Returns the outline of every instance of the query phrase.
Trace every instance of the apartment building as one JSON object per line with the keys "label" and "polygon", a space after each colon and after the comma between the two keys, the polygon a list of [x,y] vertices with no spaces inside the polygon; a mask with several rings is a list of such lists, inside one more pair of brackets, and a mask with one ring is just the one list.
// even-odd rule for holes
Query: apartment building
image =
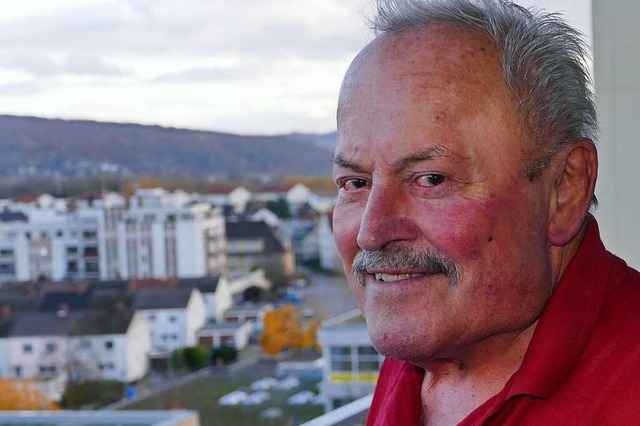
{"label": "apartment building", "polygon": [[119,278],[163,278],[167,277],[190,278],[221,274],[226,270],[226,251],[224,218],[218,210],[205,203],[191,203],[186,194],[169,194],[160,188],[151,190],[139,190],[131,197],[129,209],[118,217],[108,222],[106,238],[111,244],[117,244],[114,250],[118,259],[117,270]]}
{"label": "apartment building", "polygon": [[100,279],[105,277],[103,273],[108,259],[100,257],[100,253],[105,249],[101,231],[104,227],[104,212],[97,210],[84,210],[72,212],[60,212],[49,210],[32,211],[29,216],[19,212],[5,212],[0,218],[0,282],[52,280]]}
{"label": "apartment building", "polygon": [[194,203],[188,194],[178,191],[171,193],[161,189],[138,189],[129,201],[127,209],[119,203],[77,205],[75,210],[65,211],[32,207],[20,212],[20,204],[7,205],[0,215],[0,282],[102,280],[148,278],[188,278],[218,275],[226,271],[226,246],[224,218],[218,210],[205,203]]}
{"label": "apartment building", "polygon": [[355,310],[338,317],[325,321],[319,331],[318,340],[322,348],[323,359],[325,360],[323,378],[321,385],[321,392],[326,398],[326,411],[333,410],[372,393],[375,387],[383,357],[377,353],[370,340],[366,325],[359,310]]}

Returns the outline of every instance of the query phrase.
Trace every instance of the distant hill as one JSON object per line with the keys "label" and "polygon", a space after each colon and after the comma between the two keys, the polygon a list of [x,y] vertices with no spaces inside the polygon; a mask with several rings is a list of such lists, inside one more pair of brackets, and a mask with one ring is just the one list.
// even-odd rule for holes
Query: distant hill
{"label": "distant hill", "polygon": [[270,174],[276,176],[294,175],[317,176],[327,176],[331,174],[330,158],[335,144],[335,133],[320,135],[298,133],[274,136],[247,136],[209,131],[201,131],[132,124],[122,124],[75,120],[60,120],[0,115],[0,175],[13,177],[57,175],[72,176],[93,176],[101,174],[148,175],[162,176],[175,175],[189,176]]}

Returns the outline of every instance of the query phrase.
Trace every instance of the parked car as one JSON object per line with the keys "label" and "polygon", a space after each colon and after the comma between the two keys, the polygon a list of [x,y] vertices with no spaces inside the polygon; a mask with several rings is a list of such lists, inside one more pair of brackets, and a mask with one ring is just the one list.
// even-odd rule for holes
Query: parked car
{"label": "parked car", "polygon": [[270,398],[270,394],[268,392],[264,391],[257,391],[247,396],[241,403],[243,405],[259,405],[261,404]]}
{"label": "parked car", "polygon": [[284,413],[282,409],[278,407],[270,407],[266,409],[261,413],[260,417],[264,419],[274,419],[282,417]]}
{"label": "parked car", "polygon": [[305,391],[301,391],[291,396],[287,400],[287,404],[292,405],[303,405],[308,404],[312,401],[315,396],[313,392],[306,390]]}
{"label": "parked car", "polygon": [[219,398],[218,403],[221,405],[237,405],[243,402],[247,397],[247,393],[243,391],[234,391]]}
{"label": "parked car", "polygon": [[300,382],[298,378],[292,376],[288,376],[281,380],[276,384],[275,389],[280,390],[290,390],[298,386],[299,386]]}
{"label": "parked car", "polygon": [[278,380],[272,377],[266,377],[256,381],[251,384],[251,389],[255,391],[262,390],[268,390],[273,388],[278,384]]}

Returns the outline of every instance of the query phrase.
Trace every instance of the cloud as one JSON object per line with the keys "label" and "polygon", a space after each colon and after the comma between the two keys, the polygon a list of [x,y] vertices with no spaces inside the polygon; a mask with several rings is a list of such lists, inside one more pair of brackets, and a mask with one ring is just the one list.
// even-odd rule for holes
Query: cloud
{"label": "cloud", "polygon": [[48,86],[41,82],[33,81],[23,81],[14,83],[0,84],[0,94],[7,96],[27,96],[40,93],[48,89]]}
{"label": "cloud", "polygon": [[132,70],[123,68],[91,54],[73,53],[60,57],[55,57],[55,55],[45,55],[34,52],[24,52],[20,52],[6,53],[0,56],[0,68],[7,70],[17,71],[26,73],[36,77],[53,77],[61,75],[83,75],[106,76],[116,77],[123,76],[129,76],[133,74]]}
{"label": "cloud", "polygon": [[[213,120],[225,130],[237,125],[239,132],[276,131],[280,127],[308,131],[310,127],[328,129],[333,126],[333,110],[340,77],[355,54],[372,36],[360,15],[361,5],[372,0],[142,0],[98,0],[86,2],[75,1],[64,8],[37,10],[27,17],[0,20],[0,92],[17,94],[3,107],[3,112],[19,111],[54,111],[60,116],[74,116],[90,114],[95,118],[209,128]],[[20,100],[18,93],[47,92]]]}
{"label": "cloud", "polygon": [[247,67],[236,66],[232,67],[209,67],[204,66],[200,67],[195,67],[176,72],[162,74],[150,80],[149,83],[196,83],[217,82],[223,80],[235,80],[250,77],[255,77],[255,73],[249,71]]}
{"label": "cloud", "polygon": [[73,7],[60,11],[0,25],[0,42],[3,46],[20,45],[30,49],[39,50],[99,52],[103,55],[123,54],[149,56],[177,56],[242,54],[252,57],[267,58],[274,55],[293,55],[303,57],[335,57],[349,53],[363,44],[364,36],[354,29],[350,13],[358,2],[342,0],[299,0],[294,2],[287,0],[258,1],[254,0],[185,0],[178,2],[171,0],[141,0],[117,2],[113,0],[104,3]]}

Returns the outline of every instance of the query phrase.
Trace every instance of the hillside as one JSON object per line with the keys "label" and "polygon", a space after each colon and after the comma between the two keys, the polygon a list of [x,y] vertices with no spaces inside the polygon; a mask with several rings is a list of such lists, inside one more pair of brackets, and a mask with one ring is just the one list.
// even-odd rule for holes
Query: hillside
{"label": "hillside", "polygon": [[294,175],[319,176],[331,175],[330,158],[335,134],[322,135],[296,134],[272,136],[246,136],[224,133],[128,124],[121,124],[74,120],[58,120],[0,115],[0,175],[10,177],[62,175],[67,176],[94,176],[102,174],[125,175],[153,175],[157,176],[180,175],[187,176],[271,174],[275,176]]}

